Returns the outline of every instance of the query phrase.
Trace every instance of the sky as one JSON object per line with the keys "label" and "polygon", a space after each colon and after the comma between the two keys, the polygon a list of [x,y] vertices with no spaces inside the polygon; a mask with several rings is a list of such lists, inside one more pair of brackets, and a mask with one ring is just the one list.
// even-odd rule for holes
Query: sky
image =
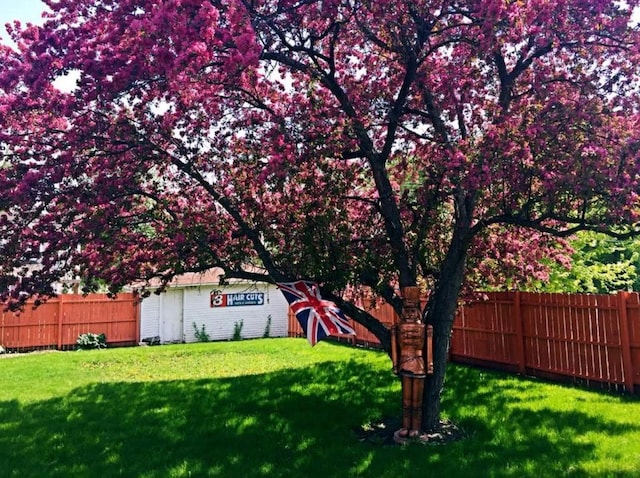
{"label": "sky", "polygon": [[24,23],[30,22],[33,23],[42,23],[41,14],[47,7],[39,0],[0,0],[0,35],[2,43],[6,43],[8,39],[4,26],[6,23],[17,19]]}

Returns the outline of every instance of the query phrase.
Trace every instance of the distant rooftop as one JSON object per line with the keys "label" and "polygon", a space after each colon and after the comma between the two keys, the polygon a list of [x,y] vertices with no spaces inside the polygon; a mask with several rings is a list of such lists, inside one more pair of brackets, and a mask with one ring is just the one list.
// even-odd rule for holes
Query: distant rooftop
{"label": "distant rooftop", "polygon": [[[222,268],[217,267],[201,272],[192,272],[179,275],[173,278],[173,280],[168,283],[168,287],[195,287],[205,285],[219,285],[221,278],[225,276],[225,272]],[[225,282],[230,284],[251,282],[244,279],[230,278],[225,280]],[[159,280],[155,279],[150,282],[150,287],[155,287],[159,286],[160,282]],[[254,272],[262,272],[264,271],[254,268]]]}

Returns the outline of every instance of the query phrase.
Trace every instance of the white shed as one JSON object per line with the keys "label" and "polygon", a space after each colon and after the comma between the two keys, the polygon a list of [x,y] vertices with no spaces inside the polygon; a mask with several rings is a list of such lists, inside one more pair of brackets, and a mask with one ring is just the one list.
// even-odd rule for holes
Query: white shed
{"label": "white shed", "polygon": [[142,301],[141,310],[141,338],[144,342],[154,338],[162,343],[197,342],[196,330],[205,332],[211,340],[231,340],[237,332],[241,338],[283,337],[288,335],[288,316],[289,304],[275,285],[231,280],[228,285],[220,285],[220,277],[224,272],[220,269],[214,269],[201,274],[187,274],[179,276],[167,287],[166,291],[158,295],[153,293]]}

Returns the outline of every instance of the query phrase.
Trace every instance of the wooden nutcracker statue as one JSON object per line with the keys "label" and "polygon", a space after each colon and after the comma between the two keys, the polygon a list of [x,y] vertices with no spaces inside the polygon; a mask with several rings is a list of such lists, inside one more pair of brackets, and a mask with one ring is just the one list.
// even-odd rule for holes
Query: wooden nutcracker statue
{"label": "wooden nutcracker statue", "polygon": [[401,443],[420,437],[422,424],[422,407],[425,379],[427,375],[433,373],[432,352],[432,327],[422,323],[422,315],[420,305],[420,287],[405,287],[400,290],[404,302],[399,323],[393,326],[391,330],[391,339],[393,371],[401,377],[402,393],[402,427],[394,433],[394,439]]}

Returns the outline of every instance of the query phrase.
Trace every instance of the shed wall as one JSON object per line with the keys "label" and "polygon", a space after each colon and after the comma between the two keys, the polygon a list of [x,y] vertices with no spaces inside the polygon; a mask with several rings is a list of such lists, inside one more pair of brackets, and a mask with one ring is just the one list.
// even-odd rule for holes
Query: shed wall
{"label": "shed wall", "polygon": [[[269,329],[268,337],[286,337],[288,333],[288,303],[276,286],[264,284],[244,284],[222,286],[207,284],[172,287],[160,295],[152,294],[142,301],[141,314],[141,339],[159,336],[162,343],[176,341],[176,334],[167,332],[179,326],[182,330],[182,339],[186,342],[194,342],[198,341],[195,335],[194,324],[200,331],[203,327],[211,340],[229,340],[233,338],[236,325],[242,324],[241,339],[263,337],[268,325]],[[248,292],[264,294],[264,303],[260,305],[253,305],[218,307],[211,307],[210,293],[216,289],[223,294],[235,294]],[[182,299],[182,314],[175,310],[177,301],[171,300],[179,295]]]}
{"label": "shed wall", "polygon": [[199,330],[204,326],[211,340],[229,340],[233,338],[236,325],[242,323],[241,338],[256,338],[263,337],[270,317],[269,332],[269,337],[285,337],[288,333],[288,303],[282,294],[276,287],[269,285],[262,285],[247,287],[247,284],[225,286],[220,292],[227,294],[240,293],[248,291],[264,293],[264,305],[233,306],[229,307],[210,307],[210,294],[214,287],[191,287],[185,289],[184,304],[184,316],[185,342],[196,342],[194,322]]}

